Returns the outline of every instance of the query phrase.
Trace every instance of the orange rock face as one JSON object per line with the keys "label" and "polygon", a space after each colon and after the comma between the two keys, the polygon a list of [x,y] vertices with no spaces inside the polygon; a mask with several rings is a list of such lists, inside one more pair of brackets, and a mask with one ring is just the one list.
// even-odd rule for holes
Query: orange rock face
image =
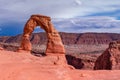
{"label": "orange rock face", "polygon": [[53,53],[58,54],[64,54],[65,52],[65,50],[59,34],[53,26],[53,24],[51,22],[51,18],[46,16],[40,15],[32,15],[28,21],[27,22],[24,28],[24,31],[22,40],[21,45],[19,49],[20,50],[31,51],[31,43],[29,39],[30,36],[34,30],[36,26],[40,26],[43,30],[44,29],[47,35],[48,40],[47,44],[46,53],[47,55],[51,54],[55,54]]}
{"label": "orange rock face", "polygon": [[107,49],[106,50],[101,56],[100,55],[96,61],[94,69],[96,70],[101,69],[106,69],[110,70],[113,69],[111,70],[120,69],[120,41],[113,41],[115,42],[111,42],[109,45],[109,48]]}
{"label": "orange rock face", "polygon": [[4,50],[1,46],[0,49],[0,50]]}

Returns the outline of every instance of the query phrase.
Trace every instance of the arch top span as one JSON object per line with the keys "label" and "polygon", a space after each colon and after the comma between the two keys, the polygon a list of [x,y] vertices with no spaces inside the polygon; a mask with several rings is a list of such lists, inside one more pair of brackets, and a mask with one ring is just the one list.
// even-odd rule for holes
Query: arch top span
{"label": "arch top span", "polygon": [[48,16],[37,14],[35,14],[30,16],[32,17],[30,18],[35,17],[45,18],[48,19],[50,22],[51,20],[52,19]]}
{"label": "arch top span", "polygon": [[47,16],[36,14],[34,15],[32,15],[28,21],[26,23],[24,29],[22,38],[21,45],[19,49],[19,50],[30,51],[31,51],[32,47],[31,49],[31,43],[29,39],[30,36],[34,30],[34,29],[36,26],[40,26],[43,30],[45,30],[47,37],[48,38],[46,52],[44,52],[48,55],[49,54],[55,54],[53,53],[58,54],[65,54],[65,51],[64,46],[62,42],[61,38],[57,30],[56,30],[51,22],[51,18]]}

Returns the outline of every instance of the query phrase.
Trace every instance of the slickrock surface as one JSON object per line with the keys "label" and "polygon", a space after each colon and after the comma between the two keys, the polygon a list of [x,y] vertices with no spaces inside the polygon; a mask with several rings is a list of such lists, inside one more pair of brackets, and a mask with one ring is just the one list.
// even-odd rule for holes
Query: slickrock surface
{"label": "slickrock surface", "polygon": [[120,71],[118,70],[100,70],[102,71],[97,70],[93,71],[94,70],[81,70],[71,69],[67,66],[58,64],[53,64],[54,60],[54,58],[52,58],[49,56],[41,57],[37,57],[30,54],[25,54],[25,52],[21,53],[17,52],[6,51],[2,50],[1,52],[0,50],[0,80],[119,80],[120,78]]}

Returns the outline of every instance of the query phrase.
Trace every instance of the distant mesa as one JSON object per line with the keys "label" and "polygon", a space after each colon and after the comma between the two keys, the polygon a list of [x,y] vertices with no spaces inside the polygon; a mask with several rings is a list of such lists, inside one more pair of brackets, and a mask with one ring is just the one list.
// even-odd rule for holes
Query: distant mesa
{"label": "distant mesa", "polygon": [[[92,45],[103,44],[107,44],[107,45],[111,42],[113,41],[120,40],[120,34],[114,33],[69,33],[61,32],[59,33],[62,39],[63,44],[66,45],[76,45],[74,44],[81,45]],[[47,43],[47,37],[45,33],[43,32],[39,32],[41,33],[35,33],[31,34],[30,39],[31,43],[34,44],[39,45],[37,44],[41,45],[44,44],[42,45],[46,45]],[[18,35],[14,36],[10,36],[6,37],[2,36],[4,37],[1,36],[0,38],[0,42],[9,43],[20,43],[22,36],[23,35]]]}

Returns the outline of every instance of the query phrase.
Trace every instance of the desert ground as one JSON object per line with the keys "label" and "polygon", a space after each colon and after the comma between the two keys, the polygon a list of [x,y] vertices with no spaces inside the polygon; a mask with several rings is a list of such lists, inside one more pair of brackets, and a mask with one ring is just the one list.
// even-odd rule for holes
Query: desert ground
{"label": "desert ground", "polygon": [[0,80],[119,80],[120,78],[120,71],[118,70],[86,70],[72,69],[68,66],[67,65],[65,66],[51,64],[51,62],[48,57],[48,56],[41,57],[37,57],[29,53],[23,52],[16,52],[3,50],[1,51],[0,52]]}

